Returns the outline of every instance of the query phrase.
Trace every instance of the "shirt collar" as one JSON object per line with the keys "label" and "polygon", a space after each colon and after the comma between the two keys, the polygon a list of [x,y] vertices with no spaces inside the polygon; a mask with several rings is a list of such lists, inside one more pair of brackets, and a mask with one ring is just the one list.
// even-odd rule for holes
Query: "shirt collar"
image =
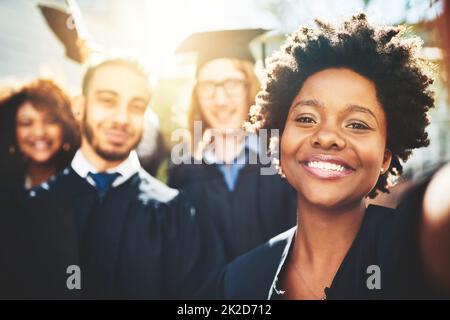
{"label": "shirt collar", "polygon": [[[116,187],[125,182],[140,170],[141,166],[136,152],[133,149],[130,153],[127,159],[122,162],[117,166],[106,171],[108,173],[119,173],[120,175],[114,182],[112,186]],[[71,163],[71,166],[76,173],[82,178],[87,180],[91,185],[95,186],[95,182],[88,176],[89,172],[98,173],[98,169],[91,163],[87,159],[84,155],[80,148],[76,153]]]}
{"label": "shirt collar", "polygon": [[[243,139],[244,147],[240,153],[233,162],[240,164],[245,164],[246,161],[245,156],[245,151],[247,150],[256,154],[259,154],[259,140],[257,134],[249,134]],[[215,158],[214,150],[211,144],[205,148],[203,154],[203,158],[206,162],[210,164],[217,164],[220,162]]]}
{"label": "shirt collar", "polygon": [[286,244],[285,245],[281,253],[279,265],[274,276],[274,278],[268,294],[268,300],[278,297],[282,296],[285,292],[285,291],[279,289],[278,284],[278,280],[279,274],[284,266],[296,233],[298,227],[293,227],[285,232],[271,239],[270,242],[280,241],[280,238],[284,238]]}

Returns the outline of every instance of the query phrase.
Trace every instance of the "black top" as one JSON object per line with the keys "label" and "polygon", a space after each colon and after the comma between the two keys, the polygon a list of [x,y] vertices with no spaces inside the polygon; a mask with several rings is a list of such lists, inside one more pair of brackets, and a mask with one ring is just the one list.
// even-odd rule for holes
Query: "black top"
{"label": "black top", "polygon": [[[225,261],[216,234],[207,221],[198,217],[195,210],[184,198],[182,194],[173,197],[174,190],[162,184],[142,170],[120,185],[109,190],[103,200],[99,199],[96,189],[70,169],[65,169],[49,186],[48,190],[40,189],[36,196],[27,198],[28,206],[24,203],[23,218],[15,218],[13,224],[17,231],[9,233],[14,243],[8,250],[19,257],[8,261],[10,274],[16,279],[21,279],[21,273],[35,271],[30,284],[25,281],[10,283],[20,297],[43,298],[114,298],[141,299],[180,298],[214,298],[216,278]],[[66,290],[66,268],[70,265],[80,265],[82,290]],[[36,289],[36,281],[51,284]],[[21,269],[18,265],[19,261],[26,261]],[[7,291],[11,297],[14,291]]]}
{"label": "black top", "polygon": [[241,169],[233,191],[228,190],[222,174],[216,164],[183,164],[172,168],[170,172],[169,185],[181,187],[200,214],[207,215],[219,232],[226,256],[227,261],[231,261],[236,257],[252,249],[276,235],[290,228],[296,224],[296,208],[295,191],[287,182],[278,175],[261,175],[262,166],[255,164],[247,164]]}
{"label": "black top", "polygon": [[[428,179],[411,190],[397,209],[391,209],[379,206],[370,205],[367,209],[359,231],[337,272],[330,287],[325,289],[326,299],[408,299],[439,298],[443,297],[427,283],[419,255],[418,233],[422,199]],[[290,252],[296,231],[295,226],[248,253],[240,257],[228,265],[222,276],[219,288],[219,296],[226,299],[283,299],[283,290],[277,283],[277,279],[281,278],[284,271],[284,263]],[[376,284],[375,278],[368,277],[380,275],[380,288],[368,287],[367,282],[372,285]]]}

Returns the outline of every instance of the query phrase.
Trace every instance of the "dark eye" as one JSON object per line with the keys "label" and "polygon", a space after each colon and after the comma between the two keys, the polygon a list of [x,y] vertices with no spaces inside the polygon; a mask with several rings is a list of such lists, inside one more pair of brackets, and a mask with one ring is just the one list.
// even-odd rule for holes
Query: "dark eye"
{"label": "dark eye", "polygon": [[346,126],[352,129],[361,130],[365,130],[369,129],[369,127],[363,123],[357,122],[353,122]]}
{"label": "dark eye", "polygon": [[114,103],[114,99],[106,98],[102,98],[101,101],[106,104],[112,104]]}
{"label": "dark eye", "polygon": [[54,117],[53,116],[45,118],[45,123],[48,124],[54,124],[58,123],[58,120]]}
{"label": "dark eye", "polygon": [[233,94],[236,93],[243,92],[247,84],[245,80],[241,79],[228,79],[224,81],[223,84],[224,87],[228,94],[229,93]]}
{"label": "dark eye", "polygon": [[210,81],[200,81],[202,82],[198,82],[196,86],[196,89],[199,95],[204,96],[210,96],[214,94],[215,88],[215,83]]}
{"label": "dark eye", "polygon": [[26,127],[26,126],[30,126],[32,125],[32,121],[28,119],[22,119],[17,121],[17,126]]}
{"label": "dark eye", "polygon": [[131,107],[133,111],[140,112],[145,112],[146,108],[146,106],[142,104],[132,104]]}
{"label": "dark eye", "polygon": [[311,124],[315,124],[316,122],[312,117],[308,116],[300,116],[296,118],[295,121],[300,123]]}
{"label": "dark eye", "polygon": [[111,106],[115,105],[116,101],[117,100],[113,97],[105,96],[100,96],[98,99],[100,103],[101,103],[106,106]]}

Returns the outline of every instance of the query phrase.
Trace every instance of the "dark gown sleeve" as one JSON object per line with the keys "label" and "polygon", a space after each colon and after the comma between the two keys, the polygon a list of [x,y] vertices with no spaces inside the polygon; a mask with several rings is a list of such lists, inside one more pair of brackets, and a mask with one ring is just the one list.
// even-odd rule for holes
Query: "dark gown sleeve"
{"label": "dark gown sleeve", "polygon": [[442,294],[430,284],[421,259],[420,252],[419,234],[422,221],[422,204],[425,191],[433,175],[437,170],[435,169],[423,175],[415,182],[413,187],[406,192],[399,204],[396,210],[395,217],[382,230],[379,238],[378,253],[382,278],[382,283],[384,295],[382,298],[393,299],[430,299],[443,298]]}
{"label": "dark gown sleeve", "polygon": [[177,299],[216,299],[216,291],[219,275],[225,265],[225,256],[216,230],[211,224],[207,217],[199,215],[196,210],[185,197],[184,193],[180,195],[169,203],[167,208],[168,212],[165,217],[164,227],[165,241],[167,247],[164,251],[164,264],[163,268],[168,284],[168,290],[163,294],[164,298]]}

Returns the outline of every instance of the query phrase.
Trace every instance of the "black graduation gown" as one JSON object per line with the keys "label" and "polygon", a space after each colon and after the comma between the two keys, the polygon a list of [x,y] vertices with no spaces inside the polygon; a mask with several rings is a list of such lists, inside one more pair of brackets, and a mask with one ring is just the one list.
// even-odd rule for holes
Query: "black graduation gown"
{"label": "black graduation gown", "polygon": [[247,164],[240,171],[234,190],[229,192],[222,175],[216,164],[183,164],[172,168],[170,181],[182,188],[186,195],[198,210],[200,214],[208,216],[218,231],[223,245],[227,261],[231,261],[236,257],[252,249],[276,235],[290,228],[296,224],[296,200],[294,189],[283,179],[277,174],[273,175],[261,175],[260,170],[263,166],[256,164]]}
{"label": "black graduation gown", "polygon": [[[325,289],[326,299],[419,299],[446,298],[443,294],[431,286],[427,280],[419,254],[419,229],[421,206],[424,191],[429,179],[425,179],[408,193],[397,209],[392,209],[371,204],[367,209],[359,231],[337,272],[330,287]],[[284,264],[290,252],[296,231],[294,227],[228,264],[220,280],[218,296],[227,299],[256,299],[260,300],[273,299],[283,299],[282,289],[277,282],[284,270]],[[368,278],[375,273],[374,269],[368,269],[369,265],[379,267],[379,278],[381,287],[369,289],[367,282],[375,283]]]}
{"label": "black graduation gown", "polygon": [[[44,291],[46,296],[57,298],[82,298],[169,299],[214,298],[216,278],[224,264],[224,259],[214,229],[207,225],[207,221],[199,218],[194,209],[181,194],[171,198],[166,195],[175,192],[152,177],[142,169],[123,184],[111,189],[100,202],[96,189],[70,169],[65,169],[49,186],[48,190],[40,190],[35,198],[40,202],[49,203],[53,209],[43,216],[40,225],[43,229],[34,231],[38,236],[47,235],[65,255],[59,257],[55,248],[32,246],[38,252],[48,252],[46,264],[51,266],[52,273],[42,270],[43,282],[51,280],[58,283],[58,290],[50,290],[37,291],[35,297],[41,298]],[[81,269],[81,290],[66,290],[66,268],[70,265],[78,265]],[[53,218],[66,222],[63,226],[52,222]],[[55,277],[55,268],[58,275],[64,276]],[[23,223],[28,226],[28,220]]]}
{"label": "black graduation gown", "polygon": [[67,290],[66,281],[67,277],[66,270],[67,266],[78,262],[74,249],[76,246],[71,217],[45,199],[28,197],[23,188],[8,188],[0,191],[0,202],[1,206],[0,221],[0,299],[66,299],[77,298],[78,293]]}

